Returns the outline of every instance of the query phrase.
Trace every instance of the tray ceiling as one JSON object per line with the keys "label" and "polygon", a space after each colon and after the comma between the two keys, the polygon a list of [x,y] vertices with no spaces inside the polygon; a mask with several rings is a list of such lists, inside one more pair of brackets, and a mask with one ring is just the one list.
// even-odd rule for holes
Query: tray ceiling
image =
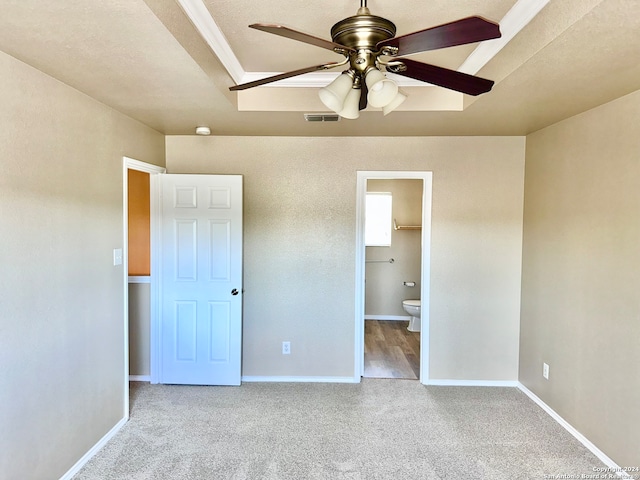
{"label": "tray ceiling", "polygon": [[[623,0],[470,0],[455,1],[368,0],[371,12],[395,22],[400,35],[476,14],[502,23],[514,36],[495,53],[473,53],[476,45],[450,48],[413,56],[418,60],[453,69],[480,68],[478,75],[497,81],[492,91],[479,97],[463,96],[452,101],[439,87],[408,87],[407,111],[397,111],[386,117],[374,109],[363,112],[359,119],[324,124],[305,122],[303,113],[327,111],[317,99],[317,87],[308,82],[281,87],[260,87],[244,98],[227,90],[246,76],[283,72],[342,58],[332,52],[247,28],[251,22],[279,23],[329,40],[331,26],[342,18],[354,15],[360,3],[353,0],[301,2],[297,0],[264,1],[230,0],[67,0],[52,3],[34,0],[4,0],[0,6],[0,50],[130,116],[165,134],[192,134],[196,125],[207,125],[218,135],[523,135],[640,88],[640,12],[636,3]],[[216,28],[224,48],[214,47],[181,2],[195,3]],[[543,8],[522,26],[508,16],[514,7],[536,9]],[[482,59],[474,66],[469,64],[469,55]],[[235,69],[227,64],[235,61]]]}

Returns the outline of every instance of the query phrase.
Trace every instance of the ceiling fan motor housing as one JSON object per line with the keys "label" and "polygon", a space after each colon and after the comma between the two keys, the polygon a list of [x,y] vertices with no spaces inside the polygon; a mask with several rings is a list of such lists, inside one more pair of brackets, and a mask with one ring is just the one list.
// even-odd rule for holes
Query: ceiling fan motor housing
{"label": "ceiling fan motor housing", "polygon": [[380,42],[395,37],[396,32],[396,28],[395,24],[384,18],[368,14],[368,9],[361,9],[357,15],[343,19],[332,27],[331,34],[333,42],[354,49],[356,53],[350,55],[351,67],[358,72],[363,72],[375,65],[375,62],[379,52],[376,51],[376,45]]}
{"label": "ceiling fan motor housing", "polygon": [[336,43],[356,49],[366,48],[371,49],[375,49],[376,44],[382,41],[394,37],[396,33],[396,28],[395,24],[384,18],[368,14],[356,15],[342,20],[334,25],[331,30],[332,39]]}

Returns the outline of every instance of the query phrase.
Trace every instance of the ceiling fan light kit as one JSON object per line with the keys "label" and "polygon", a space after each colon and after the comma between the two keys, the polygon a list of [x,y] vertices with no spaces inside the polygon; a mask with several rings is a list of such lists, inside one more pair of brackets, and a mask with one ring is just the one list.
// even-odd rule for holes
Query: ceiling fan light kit
{"label": "ceiling fan light kit", "polygon": [[346,98],[353,88],[354,82],[353,76],[346,72],[344,72],[328,85],[320,89],[319,94],[320,99],[327,108],[337,113],[342,109]]}
{"label": "ceiling fan light kit", "polygon": [[396,83],[391,80],[387,79],[385,75],[378,69],[371,67],[365,75],[365,82],[369,91],[367,97],[368,103],[374,107],[381,108],[391,103],[394,99],[398,92],[398,87]]}
{"label": "ceiling fan light kit", "polygon": [[339,21],[331,29],[332,42],[281,25],[265,24],[254,24],[249,27],[327,49],[344,56],[345,60],[305,68],[272,76],[256,81],[234,86],[230,90],[243,90],[311,72],[330,69],[349,64],[349,68],[328,85],[320,89],[319,96],[325,106],[344,118],[355,119],[359,117],[359,111],[369,106],[382,109],[384,116],[394,110],[406,100],[407,96],[399,92],[397,84],[383,75],[386,71],[471,95],[477,95],[491,91],[494,81],[401,57],[421,52],[493,39],[501,36],[498,24],[477,16],[470,17],[398,37],[395,24],[384,18],[372,15],[367,7],[367,0],[361,0],[361,5],[356,15]]}
{"label": "ceiling fan light kit", "polygon": [[342,117],[348,119],[355,119],[359,118],[359,110],[360,103],[361,93],[359,88],[351,88],[346,97],[344,101],[343,108],[335,112]]}
{"label": "ceiling fan light kit", "polygon": [[393,100],[393,101],[386,105],[387,106],[382,107],[383,115],[386,116],[397,108],[407,99],[407,95],[401,92],[398,92],[398,93]]}

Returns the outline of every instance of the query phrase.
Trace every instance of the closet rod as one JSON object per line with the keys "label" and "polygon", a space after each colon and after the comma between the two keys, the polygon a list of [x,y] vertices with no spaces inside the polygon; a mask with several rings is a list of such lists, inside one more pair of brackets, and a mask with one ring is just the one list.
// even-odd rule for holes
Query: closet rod
{"label": "closet rod", "polygon": [[419,230],[423,227],[419,225],[413,226],[406,226],[398,225],[396,221],[396,219],[394,219],[393,222],[394,230]]}
{"label": "closet rod", "polygon": [[389,263],[391,264],[395,262],[395,258],[391,258],[387,260],[368,260],[364,262],[366,263]]}

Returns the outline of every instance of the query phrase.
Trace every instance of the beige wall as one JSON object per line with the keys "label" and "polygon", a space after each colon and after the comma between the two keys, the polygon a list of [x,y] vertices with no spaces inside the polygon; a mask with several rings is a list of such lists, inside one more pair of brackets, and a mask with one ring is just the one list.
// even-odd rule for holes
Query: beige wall
{"label": "beige wall", "polygon": [[[524,145],[524,137],[333,138],[219,137],[168,136],[166,140],[169,173],[243,174],[245,191],[243,376],[354,376],[355,289],[355,237],[356,171],[361,170],[433,170],[433,226],[432,230],[430,378],[438,379],[487,380],[516,380],[518,364]],[[292,355],[281,356],[281,341],[291,340]]]}
{"label": "beige wall", "polygon": [[123,247],[122,182],[122,155],[149,162],[164,162],[164,138],[160,134],[124,116],[7,55],[0,53],[0,230],[0,433],[0,471],[3,478],[38,479],[59,478],[123,417],[124,341],[124,286],[122,266],[112,266],[112,249]]}
{"label": "beige wall", "polygon": [[[640,466],[640,369],[638,359],[640,332],[640,131],[640,91],[527,136],[524,226],[520,381],[621,466]],[[541,374],[543,361],[550,365],[550,379],[544,380]]]}
{"label": "beige wall", "polygon": [[[366,247],[366,255],[365,276],[366,280],[365,301],[365,318],[370,315],[381,316],[404,316],[408,318],[408,314],[403,310],[402,301],[406,299],[420,299],[421,277],[421,230],[392,230],[392,238],[391,245],[387,247]],[[368,179],[367,184],[367,192],[392,192],[392,217],[398,220],[398,225],[422,225],[422,205],[423,181],[412,179]],[[402,284],[406,281],[416,283],[415,287],[408,287]],[[377,263],[393,257],[394,263]]]}

